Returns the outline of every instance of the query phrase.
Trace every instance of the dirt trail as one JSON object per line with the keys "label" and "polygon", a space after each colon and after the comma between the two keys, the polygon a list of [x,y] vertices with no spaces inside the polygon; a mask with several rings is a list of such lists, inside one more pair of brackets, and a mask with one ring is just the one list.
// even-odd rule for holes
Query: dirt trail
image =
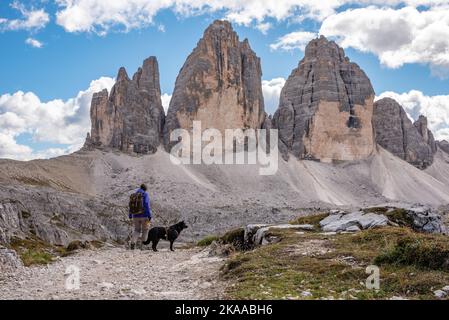
{"label": "dirt trail", "polygon": [[[63,258],[47,266],[24,268],[19,269],[13,274],[6,274],[0,275],[0,299],[170,299],[216,299],[223,296],[224,284],[218,280],[219,267],[224,263],[221,258],[209,256],[208,252],[197,248],[189,249],[179,249],[175,252],[170,252],[166,249],[162,249],[158,252],[136,250],[132,251],[121,248],[109,248],[80,251],[74,255]],[[80,271],[80,288],[76,290],[67,290],[65,285],[69,275],[64,275],[70,265],[78,267]]]}

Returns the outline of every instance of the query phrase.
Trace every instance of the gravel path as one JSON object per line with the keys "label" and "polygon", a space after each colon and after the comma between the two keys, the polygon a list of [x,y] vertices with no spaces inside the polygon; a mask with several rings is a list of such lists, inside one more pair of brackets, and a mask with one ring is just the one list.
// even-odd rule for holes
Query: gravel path
{"label": "gravel path", "polygon": [[[198,248],[188,249],[179,249],[175,252],[171,252],[166,249],[162,249],[158,252],[136,250],[132,251],[121,248],[110,248],[81,251],[71,256],[63,258],[47,266],[21,268],[13,273],[0,275],[0,299],[217,299],[223,296],[224,284],[218,280],[219,267],[225,262],[221,258],[209,256],[209,253]],[[75,273],[67,268],[74,265],[79,269],[80,287],[76,290],[66,290],[66,282],[74,277]],[[72,273],[66,275],[67,270]]]}

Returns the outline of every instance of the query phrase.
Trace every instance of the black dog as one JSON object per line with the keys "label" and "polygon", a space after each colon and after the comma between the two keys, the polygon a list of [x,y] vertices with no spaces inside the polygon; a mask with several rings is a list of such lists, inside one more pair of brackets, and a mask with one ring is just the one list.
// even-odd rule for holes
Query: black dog
{"label": "black dog", "polygon": [[170,250],[174,252],[173,245],[174,241],[177,239],[182,230],[188,228],[184,221],[178,223],[167,228],[161,227],[155,227],[151,229],[148,234],[148,238],[143,244],[147,245],[152,242],[152,247],[153,251],[157,251],[157,245],[160,239],[166,240],[170,242]]}

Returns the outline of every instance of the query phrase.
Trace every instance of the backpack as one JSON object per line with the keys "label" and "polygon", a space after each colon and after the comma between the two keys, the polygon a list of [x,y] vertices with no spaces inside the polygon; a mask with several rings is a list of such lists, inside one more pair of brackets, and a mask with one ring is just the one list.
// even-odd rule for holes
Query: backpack
{"label": "backpack", "polygon": [[130,195],[129,204],[129,213],[135,215],[137,215],[144,214],[143,199],[143,195],[141,192],[137,192]]}

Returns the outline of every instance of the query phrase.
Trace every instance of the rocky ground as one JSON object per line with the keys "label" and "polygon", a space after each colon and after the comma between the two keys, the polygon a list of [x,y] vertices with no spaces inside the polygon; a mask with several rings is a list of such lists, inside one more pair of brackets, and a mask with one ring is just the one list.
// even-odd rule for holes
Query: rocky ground
{"label": "rocky ground", "polygon": [[[222,258],[208,256],[208,252],[197,248],[179,249],[175,252],[171,252],[164,248],[156,253],[150,250],[137,250],[133,251],[112,246],[100,249],[80,251],[71,256],[60,258],[55,262],[46,266],[24,267],[17,269],[14,273],[0,274],[0,300],[7,299],[217,299],[223,296],[224,285],[219,281],[218,272],[223,263]],[[66,271],[69,266],[77,266],[80,271],[80,290],[69,290],[65,288],[66,282],[70,275]]]}

